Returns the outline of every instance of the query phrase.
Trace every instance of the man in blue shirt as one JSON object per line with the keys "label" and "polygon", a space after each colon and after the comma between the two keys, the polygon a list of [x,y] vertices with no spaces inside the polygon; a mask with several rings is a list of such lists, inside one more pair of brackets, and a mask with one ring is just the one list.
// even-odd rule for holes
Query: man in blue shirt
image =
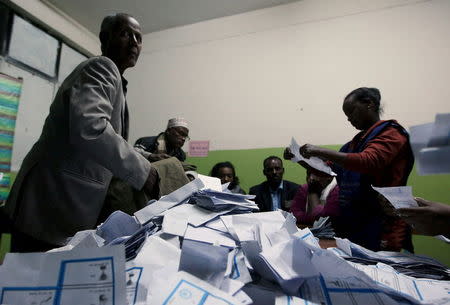
{"label": "man in blue shirt", "polygon": [[291,202],[295,195],[300,185],[289,181],[283,180],[284,169],[282,161],[279,157],[274,156],[270,156],[263,161],[264,168],[263,172],[267,180],[261,184],[251,187],[249,193],[256,196],[255,201],[261,212],[271,211],[275,211],[279,209],[289,211]]}

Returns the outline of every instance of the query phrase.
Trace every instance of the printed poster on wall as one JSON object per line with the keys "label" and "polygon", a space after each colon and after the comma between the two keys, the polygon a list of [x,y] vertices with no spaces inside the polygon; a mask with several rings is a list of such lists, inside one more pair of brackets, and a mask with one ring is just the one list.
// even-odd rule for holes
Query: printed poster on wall
{"label": "printed poster on wall", "polygon": [[0,73],[0,178],[0,201],[6,200],[9,193],[11,173],[11,162],[15,128],[17,115],[23,80],[19,78],[14,78],[4,74]]}
{"label": "printed poster on wall", "polygon": [[189,144],[189,149],[188,153],[190,157],[206,157],[208,156],[209,148],[209,141],[190,141]]}

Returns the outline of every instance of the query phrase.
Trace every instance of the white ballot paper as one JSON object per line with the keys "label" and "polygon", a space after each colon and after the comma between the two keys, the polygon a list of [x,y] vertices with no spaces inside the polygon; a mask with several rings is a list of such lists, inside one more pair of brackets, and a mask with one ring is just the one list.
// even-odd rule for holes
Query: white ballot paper
{"label": "white ballot paper", "polygon": [[443,146],[439,147],[434,147],[424,148],[419,151],[416,157],[416,159],[418,166],[418,171],[419,175],[444,174],[450,173],[450,146]]}
{"label": "white ballot paper", "polygon": [[201,181],[203,185],[202,189],[208,189],[221,192],[222,190],[221,180],[219,178],[207,176],[199,174],[197,179],[198,179]]}
{"label": "white ballot paper", "polygon": [[322,160],[320,158],[314,157],[308,158],[310,159],[305,158],[300,154],[299,149],[300,151],[300,146],[292,136],[290,148],[291,152],[295,156],[290,160],[296,163],[300,161],[304,161],[306,163],[310,166],[318,170],[328,174],[332,176],[336,176],[336,175],[328,165]]}
{"label": "white ballot paper", "polygon": [[138,221],[142,224],[144,224],[151,220],[152,218],[177,205],[184,201],[191,196],[191,195],[205,186],[200,179],[196,179],[185,185],[171,193],[163,197],[158,201],[151,204],[134,213]]}
{"label": "white ballot paper", "polygon": [[416,161],[418,175],[443,174],[450,173],[450,113],[443,113],[441,114],[437,114],[434,122],[430,123],[413,126],[409,128],[411,145]]}
{"label": "white ballot paper", "polygon": [[435,119],[429,140],[427,144],[428,147],[449,146],[450,144],[450,113],[439,113],[435,115]]}
{"label": "white ballot paper", "polygon": [[230,234],[221,232],[205,227],[195,227],[188,225],[187,229],[184,236],[184,240],[191,240],[205,243],[215,245],[221,246],[229,248],[235,248],[237,243],[231,238]]}
{"label": "white ballot paper", "polygon": [[416,207],[418,206],[417,202],[414,199],[412,195],[412,186],[390,187],[376,187],[372,186],[372,188],[382,195],[391,203],[393,207],[397,209],[401,208]]}
{"label": "white ballot paper", "polygon": [[50,253],[9,253],[5,259],[5,263],[0,269],[0,304],[50,304],[54,305],[67,304],[86,304],[119,305],[126,304],[125,279],[125,258],[123,245],[98,248],[79,248],[69,251]]}
{"label": "white ballot paper", "polygon": [[176,274],[176,276],[167,281],[160,281],[155,289],[160,292],[147,304],[150,305],[171,304],[176,305],[187,304],[198,305],[202,304],[207,305],[237,305],[242,303],[238,299],[211,285],[210,284],[195,277],[185,272],[181,271]]}

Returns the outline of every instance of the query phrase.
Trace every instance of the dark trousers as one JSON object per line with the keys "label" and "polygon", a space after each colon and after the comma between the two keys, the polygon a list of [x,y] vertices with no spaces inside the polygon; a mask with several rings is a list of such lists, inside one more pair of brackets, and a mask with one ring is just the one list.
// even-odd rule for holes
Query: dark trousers
{"label": "dark trousers", "polygon": [[11,237],[11,248],[10,252],[44,252],[54,248],[60,247],[57,245],[50,244],[40,240],[34,238],[28,235],[18,231],[12,228]]}

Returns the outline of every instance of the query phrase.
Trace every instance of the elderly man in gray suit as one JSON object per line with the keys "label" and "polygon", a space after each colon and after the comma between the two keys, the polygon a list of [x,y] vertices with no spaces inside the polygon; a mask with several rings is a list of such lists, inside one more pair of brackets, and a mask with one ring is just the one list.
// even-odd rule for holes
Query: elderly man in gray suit
{"label": "elderly man in gray suit", "polygon": [[65,244],[66,240],[77,231],[94,228],[103,205],[106,193],[112,176],[118,177],[136,189],[152,193],[156,187],[158,175],[148,160],[134,150],[132,145],[127,142],[128,130],[128,110],[125,97],[127,82],[122,75],[126,69],[135,65],[140,53],[142,41],[140,24],[131,16],[126,14],[118,14],[106,17],[102,22],[100,36],[102,56],[91,58],[80,64],[63,82],[51,106],[40,137],[24,160],[5,206],[5,210],[13,222],[12,251],[20,252],[43,251]]}

